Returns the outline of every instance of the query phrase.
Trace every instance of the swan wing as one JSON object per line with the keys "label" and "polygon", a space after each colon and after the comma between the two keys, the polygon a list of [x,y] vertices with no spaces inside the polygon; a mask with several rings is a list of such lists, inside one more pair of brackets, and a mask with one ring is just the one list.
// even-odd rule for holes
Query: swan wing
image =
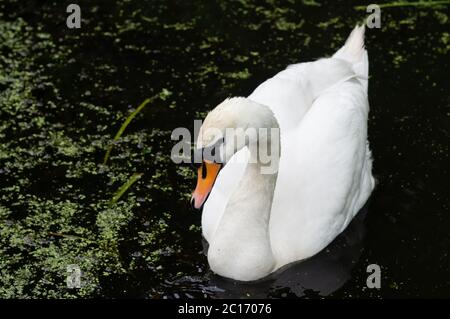
{"label": "swan wing", "polygon": [[371,173],[371,161],[367,145],[367,119],[369,107],[365,87],[357,78],[354,77],[335,85],[320,94],[315,100],[310,110],[305,115],[297,129],[286,136],[286,142],[282,149],[279,171],[270,220],[270,232],[272,249],[278,261],[279,267],[290,262],[312,256],[328,245],[343,230],[365,202],[373,188],[373,179]]}
{"label": "swan wing", "polygon": [[298,63],[295,67],[291,66],[280,72],[271,78],[260,84],[252,93],[248,98],[258,103],[268,106],[273,112],[278,121],[282,131],[288,131],[296,126],[299,122],[312,103],[313,99],[309,85],[307,63]]}

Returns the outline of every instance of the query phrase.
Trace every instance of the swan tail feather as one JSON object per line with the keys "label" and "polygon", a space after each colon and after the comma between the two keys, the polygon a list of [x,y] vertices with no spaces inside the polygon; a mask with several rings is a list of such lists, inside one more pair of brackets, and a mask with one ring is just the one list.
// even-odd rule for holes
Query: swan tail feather
{"label": "swan tail feather", "polygon": [[345,43],[333,56],[333,58],[343,59],[349,62],[353,65],[353,69],[360,79],[364,86],[367,93],[368,81],[369,63],[368,58],[368,54],[364,44],[365,26],[363,23],[361,26],[357,25],[355,27],[350,34]]}
{"label": "swan tail feather", "polygon": [[357,24],[350,34],[345,43],[344,46],[339,49],[332,57],[344,59],[354,64],[362,61],[364,56],[365,49],[364,48],[364,38],[365,28],[364,24],[360,26]]}

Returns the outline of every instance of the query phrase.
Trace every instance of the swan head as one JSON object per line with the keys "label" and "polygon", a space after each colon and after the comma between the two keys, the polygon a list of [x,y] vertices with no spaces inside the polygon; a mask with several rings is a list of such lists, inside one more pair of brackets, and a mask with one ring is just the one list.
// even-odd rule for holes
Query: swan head
{"label": "swan head", "polygon": [[278,130],[278,123],[270,109],[265,106],[243,97],[228,98],[221,103],[207,115],[199,131],[196,148],[202,150],[202,162],[198,169],[198,173],[197,186],[192,195],[191,204],[193,208],[198,209],[202,207],[208,196],[222,167],[228,163],[236,152],[245,147],[259,147],[270,144],[271,134],[259,134],[263,128],[265,130],[274,128]]}

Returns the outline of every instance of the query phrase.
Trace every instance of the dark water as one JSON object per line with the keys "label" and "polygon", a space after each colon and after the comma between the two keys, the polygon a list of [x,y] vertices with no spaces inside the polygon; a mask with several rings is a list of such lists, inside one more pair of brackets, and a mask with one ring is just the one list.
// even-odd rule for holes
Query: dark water
{"label": "dark water", "polygon": [[[377,186],[367,205],[344,233],[324,251],[306,262],[294,265],[260,282],[243,284],[221,278],[209,272],[199,228],[201,215],[189,209],[188,198],[194,183],[194,174],[190,168],[173,164],[169,159],[171,147],[170,132],[177,127],[193,128],[193,119],[200,117],[228,96],[249,94],[257,85],[289,64],[330,55],[341,46],[353,26],[364,17],[365,12],[356,10],[351,2],[317,1],[320,5],[299,1],[278,2],[236,1],[77,1],[82,9],[82,29],[69,31],[65,25],[67,1],[2,1],[2,21],[16,21],[19,17],[32,28],[30,34],[47,33],[56,46],[34,60],[57,92],[40,87],[32,94],[37,101],[56,101],[58,108],[40,107],[38,113],[63,134],[87,147],[95,141],[100,145],[79,155],[49,153],[46,160],[1,181],[4,191],[25,177],[30,181],[21,190],[40,199],[52,199],[56,202],[71,201],[78,206],[73,233],[86,232],[95,238],[100,208],[89,203],[105,200],[135,171],[145,174],[130,190],[123,209],[129,206],[131,213],[117,231],[117,259],[123,269],[110,271],[106,259],[88,275],[98,279],[98,285],[85,296],[165,298],[280,297],[450,297],[448,173],[449,117],[449,21],[445,7],[407,7],[382,9],[382,28],[367,30],[367,46],[370,62],[369,98],[371,107],[369,130]],[[115,147],[108,168],[100,165],[107,144],[131,109],[151,96],[160,96],[128,128],[127,135]],[[381,290],[366,288],[367,266],[374,263],[382,266]],[[19,222],[30,212],[25,208],[16,208],[20,196],[3,198],[0,204],[11,209],[10,219]],[[11,131],[9,138],[30,147],[33,142],[26,133]],[[33,279],[62,277],[50,268],[33,272]],[[50,286],[57,296],[66,291],[56,280]],[[28,263],[26,258],[3,271],[16,271]],[[32,284],[24,284],[24,295],[37,295]],[[79,164],[80,175],[70,179],[67,172]],[[56,238],[49,238],[58,253],[65,248]],[[77,247],[80,255],[89,252],[95,244]],[[47,253],[32,256],[42,264],[49,258]],[[93,164],[84,170],[83,158]],[[150,233],[155,236],[147,241],[141,238]],[[98,108],[82,108],[83,103],[94,105]],[[5,258],[12,258],[12,250],[6,250]],[[29,256],[27,250],[18,252],[19,256]],[[38,232],[32,224],[29,232]],[[168,96],[158,92],[172,92]]]}

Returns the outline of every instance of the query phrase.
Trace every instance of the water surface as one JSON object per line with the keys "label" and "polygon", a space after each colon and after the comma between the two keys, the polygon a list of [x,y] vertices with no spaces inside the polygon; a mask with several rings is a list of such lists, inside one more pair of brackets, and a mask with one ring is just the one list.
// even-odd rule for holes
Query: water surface
{"label": "water surface", "polygon": [[[170,132],[177,127],[193,128],[193,119],[204,117],[207,111],[229,96],[250,94],[257,85],[291,63],[311,60],[330,55],[341,46],[353,26],[366,15],[353,7],[361,2],[309,1],[182,1],[77,1],[82,10],[82,28],[70,31],[65,25],[67,1],[0,1],[0,221],[0,297],[83,297],[204,298],[241,297],[311,298],[320,297],[450,297],[448,186],[449,94],[449,23],[446,7],[406,7],[382,9],[382,28],[367,30],[370,71],[369,97],[370,101],[369,138],[374,158],[375,191],[361,214],[337,240],[317,256],[257,283],[243,284],[218,277],[210,272],[203,250],[200,226],[200,214],[189,209],[188,199],[195,182],[194,170],[187,166],[173,164],[169,158],[171,147]],[[154,99],[133,121],[116,144],[106,165],[101,165],[105,151],[124,119],[146,98]],[[83,289],[72,290],[65,287],[67,264],[78,264],[83,272]],[[382,286],[380,290],[368,289],[366,267],[374,262],[382,268]],[[113,195],[135,172],[143,174],[115,206],[107,205]]]}

